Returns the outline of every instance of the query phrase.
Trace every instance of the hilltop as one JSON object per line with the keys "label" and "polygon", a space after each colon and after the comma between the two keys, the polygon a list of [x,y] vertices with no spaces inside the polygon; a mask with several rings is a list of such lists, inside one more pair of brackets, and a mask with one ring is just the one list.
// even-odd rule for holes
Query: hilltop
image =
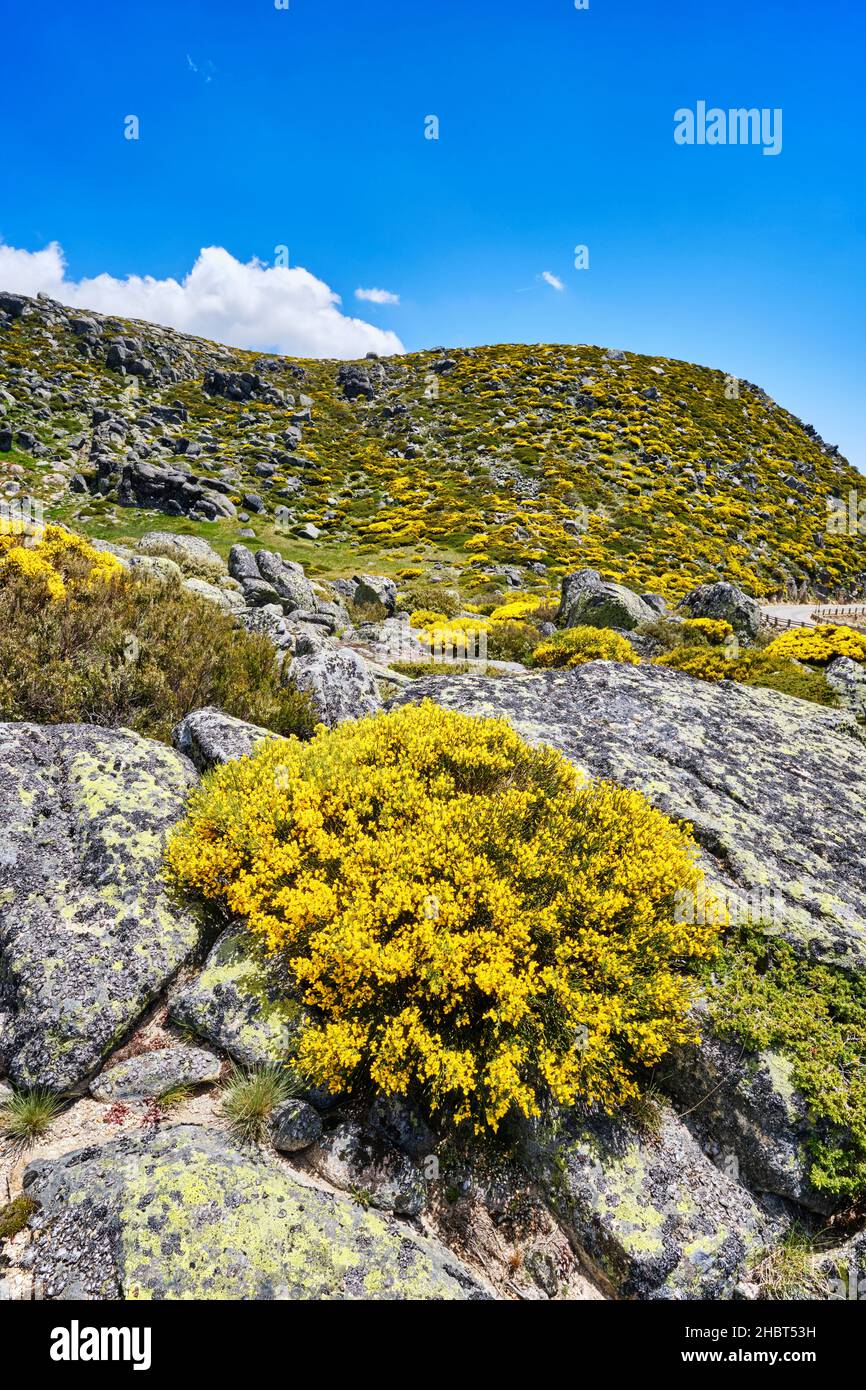
{"label": "hilltop", "polygon": [[97,538],[123,543],[155,527],[202,535],[224,556],[236,539],[251,538],[325,579],[363,567],[401,578],[440,577],[458,585],[465,597],[483,601],[511,587],[553,597],[563,575],[582,568],[674,601],[703,580],[729,579],[756,596],[858,597],[866,591],[862,542],[827,531],[828,501],[857,489],[862,477],[830,444],[755,386],[704,366],[589,346],[536,345],[429,351],[352,363],[291,359],[233,349],[157,326],[68,308],[48,299],[0,293],[0,452],[7,494],[42,499],[48,517]]}

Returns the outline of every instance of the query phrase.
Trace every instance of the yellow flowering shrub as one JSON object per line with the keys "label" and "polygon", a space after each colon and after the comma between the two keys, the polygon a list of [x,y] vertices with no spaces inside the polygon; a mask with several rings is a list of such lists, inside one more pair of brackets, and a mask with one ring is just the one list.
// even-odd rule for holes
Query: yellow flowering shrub
{"label": "yellow flowering shrub", "polygon": [[729,637],[733,635],[733,626],[727,621],[722,619],[704,618],[691,618],[683,621],[682,626],[688,636],[703,636],[710,644],[721,644]]}
{"label": "yellow flowering shrub", "polygon": [[67,582],[77,581],[88,587],[108,580],[122,573],[122,566],[113,554],[97,552],[83,537],[58,526],[49,525],[44,528],[27,527],[22,534],[0,535],[0,579],[14,575],[43,584],[50,599],[56,601],[65,597]]}
{"label": "yellow flowering shrub", "polygon": [[518,621],[530,616],[543,606],[543,600],[537,596],[526,596],[514,599],[494,609],[490,616],[493,623],[512,620]]}
{"label": "yellow flowering shrub", "polygon": [[653,659],[653,665],[668,667],[699,679],[714,681],[735,678],[736,663],[726,658],[723,653],[705,646],[687,646],[683,645]]}
{"label": "yellow flowering shrub", "polygon": [[215,769],[192,796],[189,813],[166,847],[168,864],[181,884],[244,919],[254,937],[280,960],[310,1016],[301,1034],[297,1064],[313,1081],[337,1093],[369,1083],[385,1094],[421,1093],[430,1107],[457,1122],[495,1130],[510,1110],[535,1117],[548,1097],[566,1105],[581,1099],[612,1108],[638,1093],[636,1068],[653,1065],[673,1046],[694,1036],[688,1012],[694,989],[684,963],[714,955],[717,925],[685,925],[674,911],[678,893],[698,891],[702,880],[690,834],[657,811],[637,792],[584,780],[556,750],[528,747],[506,721],[467,717],[426,702],[318,732],[310,742],[270,740],[248,758]]}
{"label": "yellow flowering shrub", "polygon": [[845,656],[861,662],[866,662],[866,634],[844,626],[824,624],[811,628],[801,628],[789,629],[774,639],[765,650],[765,655],[786,658],[823,665],[836,657]]}
{"label": "yellow flowering shrub", "polygon": [[411,628],[427,628],[433,625],[447,625],[448,620],[446,614],[428,609],[420,609],[413,612],[409,615],[409,623]]}
{"label": "yellow flowering shrub", "polygon": [[539,644],[533,652],[533,663],[537,666],[548,668],[569,668],[596,660],[609,660],[638,665],[639,659],[629,640],[612,630],[579,625],[559,632]]}

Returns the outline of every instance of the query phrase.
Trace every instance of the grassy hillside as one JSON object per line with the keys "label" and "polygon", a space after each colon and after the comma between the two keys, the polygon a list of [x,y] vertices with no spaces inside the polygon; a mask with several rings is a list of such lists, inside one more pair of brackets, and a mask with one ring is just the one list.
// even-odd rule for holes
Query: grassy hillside
{"label": "grassy hillside", "polygon": [[[705,578],[728,577],[759,596],[797,587],[815,595],[852,596],[866,592],[863,539],[827,534],[827,499],[860,487],[862,478],[837,452],[757,387],[692,364],[584,346],[500,346],[420,353],[358,364],[372,398],[346,399],[338,363],[277,358],[229,349],[147,324],[107,320],[41,300],[28,302],[0,331],[0,427],[13,430],[12,448],[0,453],[0,469],[26,492],[46,499],[49,514],[95,536],[118,540],[155,527],[199,532],[224,552],[246,525],[261,543],[329,578],[362,568],[457,577],[468,598],[502,589],[508,578],[520,588],[553,592],[563,574],[588,565],[633,587],[675,598]],[[230,498],[250,520],[191,521],[118,506],[114,477],[103,497],[69,492],[72,474],[94,486],[93,410],[108,412],[117,427],[98,448],[114,457],[118,471],[131,455],[231,484]],[[287,401],[282,405],[256,399],[237,402],[203,390],[204,374],[214,370],[257,373]],[[105,365],[110,343],[119,337],[132,340],[148,371],[132,377]],[[154,419],[151,409],[178,404],[189,413],[181,422]],[[177,453],[179,438],[202,444],[202,452]],[[242,499],[254,492],[265,509],[253,514]],[[321,533],[311,541],[300,533],[311,522]]]}

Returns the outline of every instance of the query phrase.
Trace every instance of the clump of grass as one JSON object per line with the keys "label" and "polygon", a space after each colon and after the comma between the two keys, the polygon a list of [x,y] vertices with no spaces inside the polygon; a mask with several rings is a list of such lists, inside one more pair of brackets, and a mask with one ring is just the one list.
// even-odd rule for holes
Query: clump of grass
{"label": "clump of grass", "polygon": [[0,1209],[0,1241],[10,1239],[23,1230],[32,1214],[37,1209],[37,1204],[33,1199],[22,1194],[17,1197]]}
{"label": "clump of grass", "polygon": [[779,1244],[771,1249],[764,1251],[752,1269],[752,1279],[759,1285],[761,1299],[776,1301],[797,1298],[827,1298],[829,1290],[827,1281],[814,1267],[814,1241],[801,1227],[794,1225]]}
{"label": "clump of grass", "polygon": [[14,1144],[29,1144],[46,1132],[61,1109],[62,1101],[57,1094],[42,1086],[28,1090],[17,1091],[0,1109],[0,1137]]}
{"label": "clump of grass", "polygon": [[222,1108],[234,1133],[245,1142],[255,1143],[261,1140],[272,1112],[281,1102],[297,1094],[300,1089],[299,1078],[292,1068],[276,1065],[259,1065],[246,1070],[234,1066],[225,1084],[222,1099]]}

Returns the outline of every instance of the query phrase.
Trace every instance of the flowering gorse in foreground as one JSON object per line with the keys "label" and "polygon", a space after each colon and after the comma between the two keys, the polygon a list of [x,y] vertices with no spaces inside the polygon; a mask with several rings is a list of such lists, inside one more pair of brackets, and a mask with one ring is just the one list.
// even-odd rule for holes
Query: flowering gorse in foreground
{"label": "flowering gorse in foreground", "polygon": [[214,770],[193,795],[189,815],[168,844],[167,861],[182,884],[245,919],[252,934],[282,962],[311,1016],[299,1043],[298,1066],[314,1081],[337,1092],[367,1081],[388,1095],[420,1089],[430,1109],[476,1129],[496,1129],[510,1109],[534,1117],[548,1095],[561,1104],[583,1099],[610,1108],[637,1094],[636,1067],[655,1064],[672,1046],[693,1036],[687,1014],[694,987],[682,968],[689,959],[712,956],[719,926],[677,922],[676,897],[702,883],[691,838],[633,791],[587,782],[553,749],[528,747],[505,721],[471,718],[424,703],[317,733],[310,743],[282,739],[262,745],[253,756]]}

